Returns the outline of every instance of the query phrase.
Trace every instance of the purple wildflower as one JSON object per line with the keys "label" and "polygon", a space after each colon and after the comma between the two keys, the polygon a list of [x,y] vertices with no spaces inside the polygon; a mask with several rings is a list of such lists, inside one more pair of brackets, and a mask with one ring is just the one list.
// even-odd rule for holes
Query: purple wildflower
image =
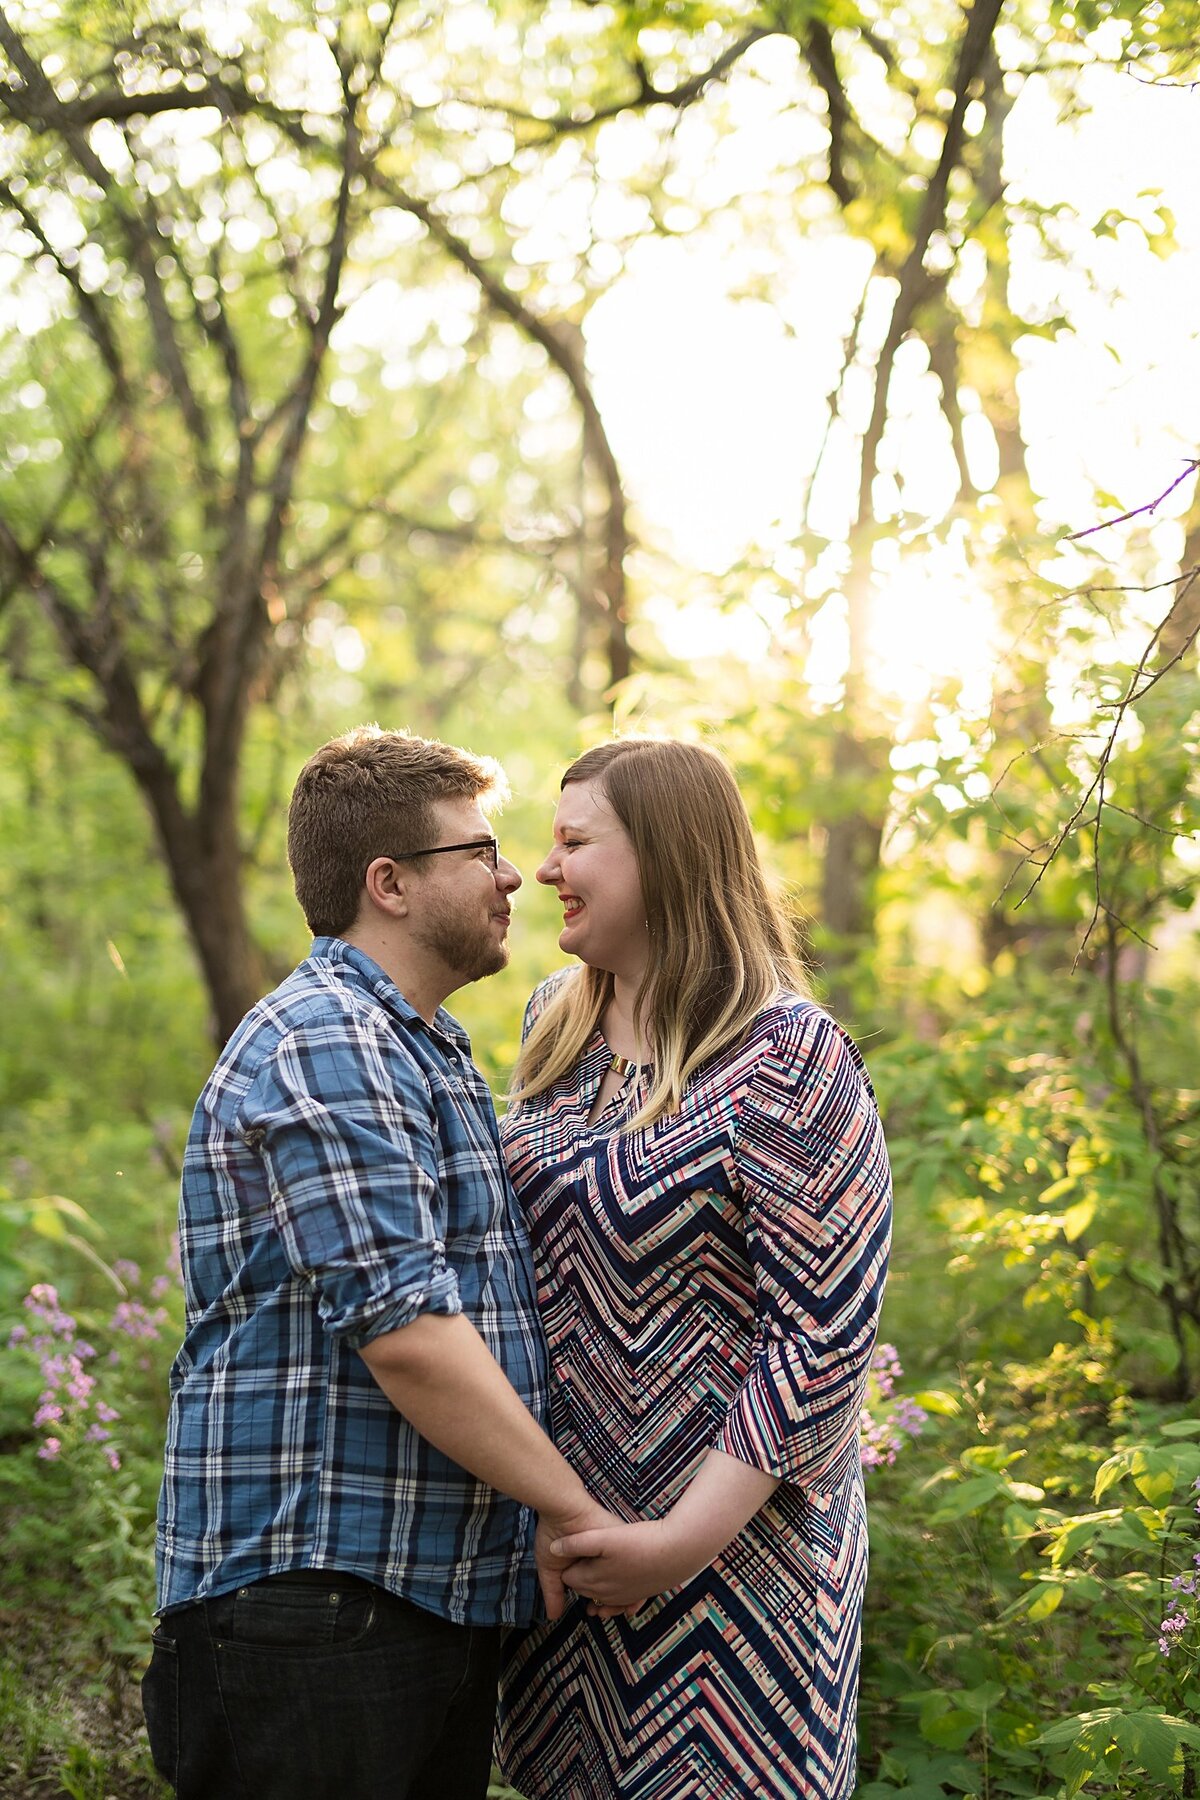
{"label": "purple wildflower", "polygon": [[116,1308],[110,1322],[111,1329],[137,1340],[157,1340],[160,1335],[160,1328],[166,1321],[166,1310],[160,1307],[150,1311],[140,1301],[121,1301]]}
{"label": "purple wildflower", "polygon": [[927,1412],[909,1397],[902,1397],[897,1403],[891,1415],[893,1424],[913,1438],[920,1435],[928,1417]]}
{"label": "purple wildflower", "polygon": [[[868,1469],[894,1463],[907,1438],[920,1436],[929,1415],[911,1398],[900,1397],[887,1412],[877,1418],[865,1407],[860,1414],[861,1462]],[[890,1344],[878,1344],[873,1354],[870,1375],[875,1392],[885,1401],[893,1398],[896,1382],[904,1373],[895,1347]]]}
{"label": "purple wildflower", "polygon": [[901,1377],[903,1372],[895,1347],[889,1344],[877,1344],[872,1357],[871,1372],[881,1396],[888,1399],[894,1391],[895,1381]]}
{"label": "purple wildflower", "polygon": [[[95,1347],[76,1337],[76,1320],[62,1307],[57,1290],[49,1283],[37,1283],[30,1290],[24,1301],[25,1309],[40,1328],[34,1336],[22,1325],[9,1343],[30,1350],[38,1359],[43,1382],[32,1424],[39,1430],[51,1425],[70,1426],[83,1425],[91,1408],[98,1423],[88,1424],[81,1434],[84,1442],[104,1443],[112,1435],[105,1427],[120,1415],[96,1396],[97,1378],[83,1366],[96,1358]],[[41,1460],[54,1460],[64,1452],[64,1437],[47,1436],[36,1453]],[[111,1467],[119,1467],[119,1459],[113,1463],[114,1451],[105,1451]],[[149,1335],[158,1335],[153,1326]]]}
{"label": "purple wildflower", "polygon": [[1160,1646],[1165,1641],[1170,1645],[1176,1641],[1186,1629],[1189,1622],[1189,1615],[1183,1611],[1173,1613],[1169,1611],[1167,1616],[1160,1622]]}

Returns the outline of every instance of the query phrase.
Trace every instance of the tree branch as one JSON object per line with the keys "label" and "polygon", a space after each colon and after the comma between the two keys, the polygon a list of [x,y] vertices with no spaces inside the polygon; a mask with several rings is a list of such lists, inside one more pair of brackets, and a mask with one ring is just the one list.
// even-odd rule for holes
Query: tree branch
{"label": "tree branch", "polygon": [[[101,121],[124,124],[136,119],[156,116],[165,113],[215,107],[227,116],[244,115],[258,108],[261,101],[236,85],[209,78],[202,88],[179,87],[156,93],[129,93],[116,87],[78,99],[58,102],[56,125],[84,128]],[[30,99],[27,90],[10,83],[0,82],[0,102],[12,116],[35,128],[49,122],[37,104]]]}
{"label": "tree branch", "polygon": [[637,85],[636,93],[601,107],[588,109],[586,113],[561,115],[547,120],[509,108],[483,103],[480,110],[502,111],[507,118],[540,128],[541,136],[530,141],[534,146],[555,141],[561,137],[586,131],[598,124],[626,113],[660,105],[682,110],[701,97],[708,87],[722,80],[733,66],[757,43],[768,37],[781,34],[781,27],[763,26],[752,29],[726,48],[708,68],[669,89],[656,89],[640,62],[634,69]]}
{"label": "tree branch", "polygon": [[1064,542],[1077,541],[1090,536],[1097,532],[1128,521],[1146,514],[1153,514],[1162,503],[1192,474],[1200,470],[1200,459],[1193,459],[1187,463],[1181,474],[1155,499],[1150,502],[1110,519],[1102,521],[1086,529],[1065,536]]}
{"label": "tree branch", "polygon": [[974,0],[964,31],[955,72],[952,107],[947,118],[939,162],[927,186],[909,251],[899,277],[899,288],[884,344],[879,355],[871,416],[863,442],[857,515],[860,524],[870,517],[872,486],[877,472],[878,454],[885,422],[890,381],[896,353],[910,325],[914,312],[930,283],[923,263],[934,231],[943,223],[951,173],[960,161],[965,138],[965,116],[971,88],[982,69],[1004,0]]}
{"label": "tree branch", "polygon": [[585,451],[588,461],[597,472],[606,491],[605,552],[600,581],[602,604],[607,616],[610,673],[614,683],[627,677],[631,666],[625,630],[626,590],[625,561],[630,541],[627,524],[627,506],[619,467],[591,388],[582,351],[582,340],[576,343],[508,289],[501,280],[451,228],[438,211],[372,166],[367,177],[383,196],[424,223],[432,236],[478,283],[492,309],[516,324],[524,334],[540,345],[567,380],[581,412]]}
{"label": "tree branch", "polygon": [[95,295],[83,286],[77,266],[68,263],[47,236],[38,218],[15,192],[7,178],[0,181],[0,199],[12,209],[53,262],[74,296],[81,321],[98,349],[119,396],[124,398],[128,391],[127,378],[116,339]]}
{"label": "tree branch", "polygon": [[809,20],[801,42],[801,49],[815,80],[825,95],[828,108],[828,126],[830,139],[828,185],[842,207],[848,206],[857,191],[845,171],[847,128],[853,118],[838,71],[832,36],[824,22],[814,16]]}

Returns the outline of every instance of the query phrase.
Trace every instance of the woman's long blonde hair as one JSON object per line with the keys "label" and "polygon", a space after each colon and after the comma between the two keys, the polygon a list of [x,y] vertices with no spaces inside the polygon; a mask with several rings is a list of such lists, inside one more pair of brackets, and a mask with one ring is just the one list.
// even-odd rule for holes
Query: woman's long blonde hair
{"label": "woman's long blonde hair", "polygon": [[[627,736],[589,750],[566,770],[561,785],[596,779],[632,842],[639,872],[651,952],[647,971],[636,996],[634,1014],[653,1058],[654,1076],[644,1104],[626,1128],[647,1125],[678,1109],[689,1075],[744,1034],[760,1010],[782,991],[808,994],[783,910],[769,891],[739,788],[722,759],[707,747],[675,740]],[[573,1068],[597,1028],[615,986],[611,973],[586,965],[550,998],[526,1037],[514,1074],[510,1098],[518,1102],[543,1092]]]}

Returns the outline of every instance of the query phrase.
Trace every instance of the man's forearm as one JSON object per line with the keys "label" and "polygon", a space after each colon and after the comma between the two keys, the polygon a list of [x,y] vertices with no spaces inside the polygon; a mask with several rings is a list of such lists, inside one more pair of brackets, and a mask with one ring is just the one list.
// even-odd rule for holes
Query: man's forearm
{"label": "man's forearm", "polygon": [[471,1322],[461,1315],[422,1314],[409,1325],[374,1340],[360,1352],[380,1388],[421,1436],[478,1479],[557,1522],[596,1510],[582,1483],[529,1412]]}

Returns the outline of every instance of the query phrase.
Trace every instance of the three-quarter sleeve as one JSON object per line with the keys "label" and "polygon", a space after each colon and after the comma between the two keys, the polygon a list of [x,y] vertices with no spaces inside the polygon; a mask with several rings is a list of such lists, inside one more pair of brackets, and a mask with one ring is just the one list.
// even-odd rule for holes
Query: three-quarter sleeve
{"label": "three-quarter sleeve", "polygon": [[833,1491],[856,1452],[860,1415],[875,1336],[890,1243],[891,1185],[886,1149],[873,1093],[858,1051],[834,1021],[814,1006],[796,1004],[785,1008],[742,1099],[736,1131],[735,1163],[742,1191],[747,1245],[755,1279],[757,1324],[750,1369],[730,1406],[716,1447],[740,1460],[819,1494]]}
{"label": "three-quarter sleeve", "polygon": [[446,1262],[445,1201],[439,1184],[435,1125],[430,1098],[420,1073],[387,1028],[341,1018],[290,1031],[259,1071],[240,1108],[239,1128],[261,1157],[268,1177],[272,1215],[287,1264],[295,1275],[312,1283],[323,1328],[355,1349],[426,1312],[454,1314],[462,1310],[456,1279]]}

